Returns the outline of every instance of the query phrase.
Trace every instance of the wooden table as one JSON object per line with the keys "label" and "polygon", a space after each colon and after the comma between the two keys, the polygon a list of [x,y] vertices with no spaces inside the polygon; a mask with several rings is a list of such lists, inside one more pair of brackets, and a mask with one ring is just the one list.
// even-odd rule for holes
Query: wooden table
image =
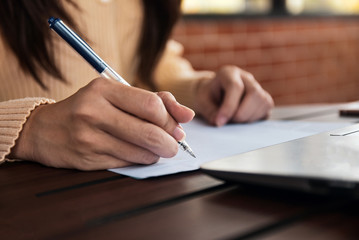
{"label": "wooden table", "polygon": [[[19,162],[0,165],[0,239],[7,239],[216,239],[359,239],[359,201],[343,196],[332,197],[316,196],[300,193],[270,189],[251,188],[223,182],[196,171],[143,180],[136,180],[107,171],[84,172],[71,170],[48,168],[34,163]],[[337,112],[342,104],[326,105],[319,105],[279,107],[273,111],[272,118],[277,119],[324,121],[344,121],[357,122],[359,118],[339,118]]]}

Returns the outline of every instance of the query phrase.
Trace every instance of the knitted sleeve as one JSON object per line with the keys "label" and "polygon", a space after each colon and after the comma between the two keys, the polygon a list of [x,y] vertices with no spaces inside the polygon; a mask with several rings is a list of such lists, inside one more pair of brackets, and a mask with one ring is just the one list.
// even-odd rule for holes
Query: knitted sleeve
{"label": "knitted sleeve", "polygon": [[167,44],[166,48],[156,68],[154,73],[154,77],[157,88],[157,90],[162,91],[168,91],[172,93],[176,98],[178,102],[191,108],[193,108],[194,104],[194,97],[195,91],[197,84],[200,80],[214,77],[214,73],[210,71],[195,71],[189,61],[182,57],[183,51],[183,46],[179,43],[171,39]]}
{"label": "knitted sleeve", "polygon": [[19,99],[0,102],[0,164],[7,160],[6,156],[10,153],[11,149],[15,144],[16,139],[18,138],[24,124],[31,113],[36,107],[42,104],[55,103],[55,101],[51,99],[43,98],[22,98],[24,99]]}

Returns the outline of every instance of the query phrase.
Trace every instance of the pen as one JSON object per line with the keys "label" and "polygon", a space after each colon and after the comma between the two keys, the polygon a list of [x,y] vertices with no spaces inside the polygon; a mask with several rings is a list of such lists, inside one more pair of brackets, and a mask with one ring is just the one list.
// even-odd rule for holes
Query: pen
{"label": "pen", "polygon": [[[87,43],[82,39],[72,30],[62,22],[62,20],[58,18],[51,17],[48,19],[49,27],[52,29],[61,37],[82,56],[100,75],[108,79],[113,79],[118,81],[125,85],[130,86],[130,84],[125,80],[117,73],[97,55]],[[186,152],[190,154],[192,157],[196,157],[191,149],[188,144],[184,141],[179,141],[178,143],[181,149]]]}

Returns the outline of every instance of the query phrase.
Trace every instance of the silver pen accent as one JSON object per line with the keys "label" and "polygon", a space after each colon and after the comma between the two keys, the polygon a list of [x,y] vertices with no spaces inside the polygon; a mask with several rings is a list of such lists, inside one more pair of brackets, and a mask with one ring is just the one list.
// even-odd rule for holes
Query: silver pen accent
{"label": "silver pen accent", "polygon": [[186,142],[187,141],[182,141],[180,142],[179,140],[178,144],[179,143],[180,148],[184,151],[188,153],[193,157],[196,158],[196,157],[192,150]]}

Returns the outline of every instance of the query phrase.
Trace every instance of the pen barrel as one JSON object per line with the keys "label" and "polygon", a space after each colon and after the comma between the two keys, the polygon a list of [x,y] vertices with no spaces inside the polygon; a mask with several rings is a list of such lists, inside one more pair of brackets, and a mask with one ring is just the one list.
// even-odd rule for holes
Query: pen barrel
{"label": "pen barrel", "polygon": [[60,36],[72,47],[94,68],[100,73],[101,73],[108,67],[106,63],[96,54],[86,42],[68,27],[59,19],[57,18],[50,18],[48,21],[50,25],[51,30],[52,29]]}

